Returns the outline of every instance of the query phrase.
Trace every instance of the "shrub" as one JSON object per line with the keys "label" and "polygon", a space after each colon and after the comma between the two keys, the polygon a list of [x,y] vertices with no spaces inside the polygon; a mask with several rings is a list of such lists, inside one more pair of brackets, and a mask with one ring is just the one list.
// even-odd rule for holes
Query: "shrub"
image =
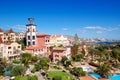
{"label": "shrub", "polygon": [[18,64],[20,63],[20,60],[13,60],[13,63]]}

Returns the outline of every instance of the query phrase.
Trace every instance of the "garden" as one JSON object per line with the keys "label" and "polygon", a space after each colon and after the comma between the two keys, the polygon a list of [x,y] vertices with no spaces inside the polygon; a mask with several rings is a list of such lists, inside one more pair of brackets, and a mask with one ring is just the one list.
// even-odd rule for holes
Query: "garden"
{"label": "garden", "polygon": [[53,72],[49,72],[48,75],[47,80],[75,80],[75,78],[70,74],[63,71],[51,71]]}

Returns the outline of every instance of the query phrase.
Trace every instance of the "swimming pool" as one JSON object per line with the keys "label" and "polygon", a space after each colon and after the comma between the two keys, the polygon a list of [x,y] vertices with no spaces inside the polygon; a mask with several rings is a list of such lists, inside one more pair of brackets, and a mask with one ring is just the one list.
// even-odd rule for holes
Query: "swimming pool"
{"label": "swimming pool", "polygon": [[92,76],[96,78],[102,78],[99,74],[95,73],[89,73],[88,76]]}
{"label": "swimming pool", "polygon": [[109,79],[114,80],[120,80],[120,74],[116,74],[108,76]]}
{"label": "swimming pool", "polygon": [[[107,77],[111,80],[120,80],[120,74],[113,74],[115,75],[110,75]],[[96,78],[102,78],[99,74],[95,73],[90,73],[87,75],[92,76]]]}

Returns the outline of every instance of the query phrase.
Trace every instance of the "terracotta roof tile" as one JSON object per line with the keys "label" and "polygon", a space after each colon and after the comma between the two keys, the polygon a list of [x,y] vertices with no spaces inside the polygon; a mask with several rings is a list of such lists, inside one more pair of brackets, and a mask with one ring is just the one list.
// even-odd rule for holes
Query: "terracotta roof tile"
{"label": "terracotta roof tile", "polygon": [[37,34],[37,37],[42,37],[49,36],[51,35],[45,34]]}
{"label": "terracotta roof tile", "polygon": [[54,38],[59,38],[63,35],[53,35],[50,37],[56,39]]}
{"label": "terracotta roof tile", "polygon": [[15,32],[11,29],[10,28],[9,33],[13,33]]}
{"label": "terracotta roof tile", "polygon": [[44,48],[44,46],[29,46],[24,49],[26,50],[32,50],[37,49]]}
{"label": "terracotta roof tile", "polygon": [[110,79],[103,78],[98,79],[101,80],[108,80]]}
{"label": "terracotta roof tile", "polygon": [[0,27],[0,32],[4,32],[3,31]]}

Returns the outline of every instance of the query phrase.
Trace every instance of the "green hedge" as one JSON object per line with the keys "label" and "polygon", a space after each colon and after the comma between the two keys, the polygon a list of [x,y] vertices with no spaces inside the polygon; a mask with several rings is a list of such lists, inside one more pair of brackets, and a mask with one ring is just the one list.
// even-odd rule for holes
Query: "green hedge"
{"label": "green hedge", "polygon": [[13,63],[18,64],[20,63],[20,60],[13,60]]}
{"label": "green hedge", "polygon": [[14,80],[38,80],[38,77],[36,76],[16,76]]}

